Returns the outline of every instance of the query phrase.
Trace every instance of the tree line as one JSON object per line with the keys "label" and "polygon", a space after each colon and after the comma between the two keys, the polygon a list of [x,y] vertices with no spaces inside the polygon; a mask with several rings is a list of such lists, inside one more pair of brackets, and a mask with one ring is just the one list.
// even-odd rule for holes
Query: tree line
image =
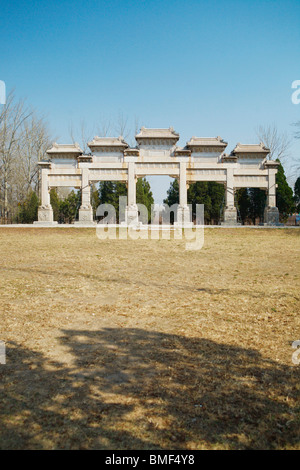
{"label": "tree line", "polygon": [[[194,218],[196,215],[196,204],[204,204],[204,220],[205,224],[213,224],[217,225],[222,221],[223,213],[226,204],[225,197],[225,188],[223,184],[214,182],[197,182],[190,185],[187,192],[188,203],[192,205],[192,211]],[[257,188],[243,188],[236,190],[235,202],[240,220],[243,224],[253,224],[263,223],[267,195],[264,190]],[[300,211],[300,176],[297,180],[294,187],[295,196],[292,189],[289,185],[286,178],[283,167],[280,162],[276,179],[276,183],[278,186],[276,191],[278,208],[281,222],[286,222],[290,214]],[[179,184],[177,180],[173,180],[167,193],[167,197],[163,202],[169,205],[179,203]]]}
{"label": "tree line", "polygon": [[[24,100],[17,100],[13,91],[7,95],[6,104],[0,107],[0,222],[12,222],[16,220],[21,209],[21,205],[30,196],[32,192],[38,194],[39,186],[39,177],[38,173],[37,162],[43,158],[47,149],[51,142],[49,133],[45,119],[34,110],[29,107]],[[32,205],[34,202],[34,197],[33,195]]]}

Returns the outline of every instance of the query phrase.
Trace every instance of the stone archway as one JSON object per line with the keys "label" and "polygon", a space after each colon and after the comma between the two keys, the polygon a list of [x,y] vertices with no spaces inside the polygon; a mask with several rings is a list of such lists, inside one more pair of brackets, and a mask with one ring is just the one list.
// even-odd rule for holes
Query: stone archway
{"label": "stone archway", "polygon": [[267,204],[265,214],[265,223],[278,224],[278,210],[276,206],[276,184],[275,179],[278,163],[266,159],[270,151],[262,143],[251,145],[238,144],[229,155],[224,153],[227,143],[219,137],[208,138],[192,137],[184,147],[178,147],[179,134],[172,129],[149,129],[142,127],[140,133],[136,135],[137,146],[131,149],[122,137],[95,137],[88,145],[92,154],[84,155],[78,144],[68,145],[53,144],[52,148],[47,151],[48,161],[39,162],[42,183],[41,200],[38,216],[39,223],[53,223],[53,216],[49,196],[49,186],[72,186],[81,188],[82,201],[79,213],[79,223],[93,223],[93,213],[90,201],[90,184],[99,181],[119,181],[126,182],[128,186],[126,221],[138,221],[138,210],[136,202],[136,180],[141,177],[152,175],[167,175],[179,179],[179,195],[178,220],[184,222],[190,218],[187,202],[187,184],[198,181],[214,181],[225,184],[226,207],[224,213],[224,224],[237,224],[237,213],[234,197],[235,189],[243,187],[259,187],[267,190]]}

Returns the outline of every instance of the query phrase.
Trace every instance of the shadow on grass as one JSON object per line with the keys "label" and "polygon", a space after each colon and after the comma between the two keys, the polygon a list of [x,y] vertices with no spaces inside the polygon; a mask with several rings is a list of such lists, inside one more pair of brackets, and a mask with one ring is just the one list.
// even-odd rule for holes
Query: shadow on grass
{"label": "shadow on grass", "polygon": [[7,364],[0,366],[0,372],[2,385],[0,445],[1,449],[51,448],[104,449],[184,449],[191,448],[274,449],[296,446],[299,441],[296,411],[297,387],[299,380],[299,368],[280,365],[273,361],[264,359],[257,351],[218,343],[204,339],[173,335],[133,328],[105,328],[98,331],[72,330],[63,330],[57,345],[72,357],[71,363],[56,362],[41,354],[11,342],[7,346]]}

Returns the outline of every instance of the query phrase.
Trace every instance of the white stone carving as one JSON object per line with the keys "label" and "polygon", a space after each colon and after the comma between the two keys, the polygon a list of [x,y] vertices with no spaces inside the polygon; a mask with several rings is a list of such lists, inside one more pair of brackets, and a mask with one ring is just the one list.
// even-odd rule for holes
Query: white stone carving
{"label": "white stone carving", "polygon": [[176,147],[179,137],[172,127],[165,129],[151,129],[142,127],[136,138],[137,146],[131,149],[122,137],[96,137],[88,144],[92,154],[84,155],[78,144],[63,145],[54,143],[47,153],[50,160],[39,162],[41,173],[41,204],[38,215],[39,221],[53,222],[53,212],[50,205],[49,188],[56,185],[80,187],[82,191],[82,204],[79,211],[79,222],[93,222],[93,213],[90,203],[90,184],[99,181],[113,180],[126,182],[128,187],[127,206],[125,215],[128,222],[138,221],[138,211],[136,203],[136,178],[151,175],[167,174],[179,179],[180,204],[178,211],[179,219],[185,221],[189,215],[187,204],[187,183],[198,181],[217,181],[226,186],[226,207],[224,215],[224,223],[236,223],[237,213],[234,202],[234,190],[239,187],[259,187],[265,189],[268,195],[266,221],[276,220],[276,186],[275,179],[278,163],[265,160],[270,151],[262,143],[253,145],[238,143],[231,153],[227,155],[224,152],[228,144],[220,137],[193,137],[187,142],[185,147]]}

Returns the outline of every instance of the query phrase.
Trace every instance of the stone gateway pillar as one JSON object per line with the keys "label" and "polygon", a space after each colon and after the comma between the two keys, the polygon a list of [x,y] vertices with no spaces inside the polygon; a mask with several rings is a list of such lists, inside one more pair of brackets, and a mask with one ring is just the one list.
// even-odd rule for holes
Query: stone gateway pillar
{"label": "stone gateway pillar", "polygon": [[138,207],[136,203],[136,182],[135,169],[135,165],[134,161],[128,161],[128,185],[127,189],[128,193],[127,194],[127,206],[125,212],[125,220],[126,224],[138,224]]}
{"label": "stone gateway pillar", "polygon": [[78,158],[80,168],[82,169],[81,176],[82,174],[81,185],[81,205],[79,211],[79,219],[77,223],[81,224],[86,223],[93,223],[93,210],[91,204],[91,190],[89,178],[89,161],[92,159],[88,156],[82,156]]}
{"label": "stone gateway pillar", "polygon": [[139,214],[138,207],[136,201],[136,185],[137,181],[136,168],[136,162],[138,158],[139,154],[138,149],[129,149],[127,148],[124,152],[124,160],[127,165],[127,205],[125,209],[125,224],[138,224],[139,220],[138,216]]}
{"label": "stone gateway pillar", "polygon": [[177,214],[177,223],[181,225],[185,225],[190,223],[190,213],[189,208],[187,204],[187,189],[186,166],[186,162],[181,161],[179,165],[179,204]]}
{"label": "stone gateway pillar", "polygon": [[268,171],[268,181],[267,196],[267,200],[266,207],[264,213],[264,223],[267,225],[279,225],[279,212],[276,206],[276,175],[279,164],[279,162],[269,160],[266,161],[264,166]]}
{"label": "stone gateway pillar", "polygon": [[225,194],[226,202],[226,206],[224,212],[224,224],[229,225],[237,225],[237,210],[235,206],[234,187],[234,170],[231,166],[230,168],[227,168],[226,177],[226,190]]}
{"label": "stone gateway pillar", "polygon": [[34,223],[46,224],[50,224],[54,223],[53,220],[53,210],[50,203],[49,180],[48,175],[51,168],[51,162],[39,162],[38,164],[40,171],[40,182],[41,180],[40,192],[41,204],[38,209],[38,221]]}

